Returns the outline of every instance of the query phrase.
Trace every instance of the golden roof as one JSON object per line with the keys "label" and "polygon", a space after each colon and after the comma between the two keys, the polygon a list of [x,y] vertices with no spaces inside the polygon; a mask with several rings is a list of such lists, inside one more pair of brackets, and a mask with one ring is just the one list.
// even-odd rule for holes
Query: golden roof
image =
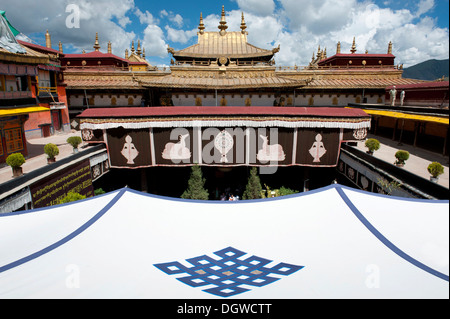
{"label": "golden roof", "polygon": [[224,7],[222,7],[222,14],[219,26],[219,32],[204,32],[203,16],[201,14],[200,19],[198,38],[198,43],[189,47],[188,48],[176,51],[172,48],[168,47],[168,51],[176,58],[182,57],[187,58],[215,58],[224,57],[237,59],[242,58],[263,58],[266,60],[271,59],[276,52],[278,52],[279,48],[271,50],[262,49],[248,43],[247,38],[246,26],[243,14],[242,13],[241,31],[235,32],[228,32],[226,31],[228,27],[226,23]]}
{"label": "golden roof", "polygon": [[274,50],[268,50],[262,49],[248,43],[247,40],[247,35],[240,32],[226,32],[226,34],[222,35],[218,32],[205,32],[202,34],[198,33],[198,43],[185,49],[178,51],[169,51],[176,57],[208,58],[228,57],[231,58],[248,58],[267,57],[271,58],[274,54]]}
{"label": "golden roof", "polygon": [[27,47],[28,46],[20,45],[26,50],[26,54],[18,53],[13,53],[1,47],[0,48],[0,60],[15,63],[38,64],[42,64],[49,63],[49,59],[48,55],[38,52]]}

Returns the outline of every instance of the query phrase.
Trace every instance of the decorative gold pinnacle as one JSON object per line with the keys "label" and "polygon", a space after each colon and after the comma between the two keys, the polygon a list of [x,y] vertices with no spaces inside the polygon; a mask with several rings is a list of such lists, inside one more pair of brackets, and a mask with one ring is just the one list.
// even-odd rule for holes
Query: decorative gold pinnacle
{"label": "decorative gold pinnacle", "polygon": [[138,40],[138,45],[136,53],[138,56],[141,56],[141,52],[142,54],[141,49],[140,40]]}
{"label": "decorative gold pinnacle", "polygon": [[341,52],[341,45],[340,40],[337,44],[336,54],[340,54]]}
{"label": "decorative gold pinnacle", "polygon": [[108,47],[107,51],[110,55],[112,52],[112,46],[110,41],[108,41]]}
{"label": "decorative gold pinnacle", "polygon": [[353,55],[357,50],[356,49],[356,45],[355,38],[354,36],[352,46],[350,51]]}
{"label": "decorative gold pinnacle", "polygon": [[388,52],[386,53],[391,54],[392,54],[392,43],[390,40],[388,47]]}
{"label": "decorative gold pinnacle", "polygon": [[95,50],[95,51],[99,51],[100,47],[98,37],[98,32],[96,32],[96,36],[95,43],[93,47]]}
{"label": "decorative gold pinnacle", "polygon": [[199,28],[198,26],[199,32],[200,34],[204,34],[205,27],[204,24],[203,20],[202,13],[200,15],[200,19]]}
{"label": "decorative gold pinnacle", "polygon": [[225,11],[224,6],[222,6],[221,21],[220,19],[219,25],[220,35],[222,35],[222,36],[226,34],[226,29],[228,28],[225,16]]}
{"label": "decorative gold pinnacle", "polygon": [[247,32],[245,31],[247,27],[245,21],[244,17],[244,13],[242,11],[242,16],[240,30],[241,28],[241,33],[244,34]]}
{"label": "decorative gold pinnacle", "polygon": [[47,29],[45,36],[46,42],[46,46],[47,48],[51,48],[51,38],[48,30]]}

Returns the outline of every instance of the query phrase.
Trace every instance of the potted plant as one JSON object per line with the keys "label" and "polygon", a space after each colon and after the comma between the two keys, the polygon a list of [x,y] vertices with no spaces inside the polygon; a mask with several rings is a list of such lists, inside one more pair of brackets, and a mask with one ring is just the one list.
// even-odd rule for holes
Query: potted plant
{"label": "potted plant", "polygon": [[402,167],[405,165],[405,161],[409,159],[410,155],[411,154],[407,151],[403,150],[398,150],[395,154],[396,160],[394,164],[400,167]]}
{"label": "potted plant", "polygon": [[44,146],[44,153],[47,154],[48,158],[48,160],[47,158],[48,163],[53,163],[56,161],[55,156],[57,156],[59,153],[59,149],[56,145],[52,143],[49,143]]}
{"label": "potted plant", "polygon": [[371,138],[370,138],[365,141],[365,145],[368,149],[367,153],[371,155],[373,155],[374,151],[378,150],[380,147],[380,143],[377,139]]}
{"label": "potted plant", "polygon": [[433,182],[437,183],[438,181],[439,175],[443,174],[444,172],[444,167],[438,162],[433,162],[428,165],[428,171],[431,175],[430,180]]}
{"label": "potted plant", "polygon": [[7,157],[6,162],[8,165],[12,167],[13,175],[13,177],[17,177],[23,175],[23,171],[21,166],[25,163],[25,159],[22,153],[12,153]]}
{"label": "potted plant", "polygon": [[74,153],[78,153],[78,147],[82,142],[82,141],[81,137],[77,136],[72,136],[67,139],[67,143],[68,143],[73,146],[73,151]]}

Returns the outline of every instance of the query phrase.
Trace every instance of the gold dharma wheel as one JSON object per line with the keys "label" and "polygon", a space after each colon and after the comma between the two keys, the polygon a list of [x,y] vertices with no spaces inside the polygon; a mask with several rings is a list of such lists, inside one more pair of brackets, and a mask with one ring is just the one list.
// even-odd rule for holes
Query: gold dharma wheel
{"label": "gold dharma wheel", "polygon": [[228,58],[226,57],[220,57],[218,61],[220,65],[226,65],[228,62]]}

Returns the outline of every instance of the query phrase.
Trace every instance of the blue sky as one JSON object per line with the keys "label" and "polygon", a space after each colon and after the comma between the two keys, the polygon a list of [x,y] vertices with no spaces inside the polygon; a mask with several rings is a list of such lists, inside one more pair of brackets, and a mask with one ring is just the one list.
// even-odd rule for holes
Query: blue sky
{"label": "blue sky", "polygon": [[[244,12],[249,34],[249,42],[261,48],[270,49],[279,45],[282,49],[275,57],[277,65],[307,65],[319,46],[327,49],[328,57],[335,53],[337,41],[341,42],[343,52],[349,51],[353,37],[356,37],[358,52],[386,53],[389,41],[393,42],[397,63],[409,66],[430,59],[446,59],[449,55],[449,0],[415,0],[409,1],[387,0],[271,0],[169,1],[119,0],[16,0],[1,4],[0,9],[7,11],[7,16],[14,26],[36,43],[44,45],[44,33],[48,29],[52,37],[53,48],[57,48],[58,41],[62,41],[65,53],[79,53],[83,50],[92,51],[96,32],[99,32],[101,51],[106,51],[107,42],[111,40],[114,54],[123,57],[125,49],[131,47],[131,42],[140,40],[146,51],[146,58],[154,65],[169,65],[171,56],[167,52],[167,46],[182,49],[196,43],[200,11],[204,17],[207,31],[217,31],[222,4],[225,6],[229,31],[239,30],[241,12]],[[69,26],[66,20],[74,17],[69,5],[76,6],[80,23],[77,27]]]}

